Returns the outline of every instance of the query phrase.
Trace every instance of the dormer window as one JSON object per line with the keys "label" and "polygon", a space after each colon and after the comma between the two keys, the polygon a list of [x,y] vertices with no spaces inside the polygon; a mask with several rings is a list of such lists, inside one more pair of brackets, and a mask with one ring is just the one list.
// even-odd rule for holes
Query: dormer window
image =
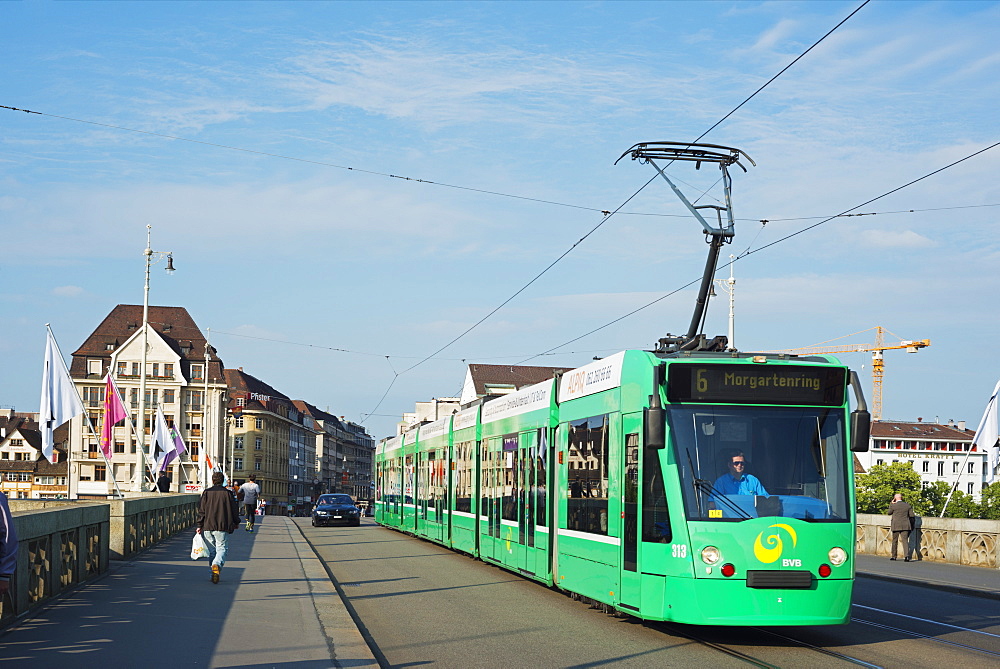
{"label": "dormer window", "polygon": [[105,342],[105,350],[108,351],[113,351],[115,348],[115,343],[111,342],[107,342],[106,344]]}
{"label": "dormer window", "polygon": [[192,380],[197,381],[203,381],[205,377],[204,376],[204,364],[191,364],[191,372]]}

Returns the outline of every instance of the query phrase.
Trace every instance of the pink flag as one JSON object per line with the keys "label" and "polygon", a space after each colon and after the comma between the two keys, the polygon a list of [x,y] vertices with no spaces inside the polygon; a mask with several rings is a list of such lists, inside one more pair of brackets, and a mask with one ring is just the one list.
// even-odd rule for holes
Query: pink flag
{"label": "pink flag", "polygon": [[100,441],[100,446],[106,458],[110,460],[112,456],[113,434],[113,426],[128,416],[126,409],[121,400],[109,370],[106,376],[106,395],[104,403],[104,415]]}

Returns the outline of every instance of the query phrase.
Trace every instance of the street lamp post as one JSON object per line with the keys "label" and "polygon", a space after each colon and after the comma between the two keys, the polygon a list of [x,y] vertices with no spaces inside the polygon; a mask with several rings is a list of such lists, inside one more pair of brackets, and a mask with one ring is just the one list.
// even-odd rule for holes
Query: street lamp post
{"label": "street lamp post", "polygon": [[172,274],[175,270],[173,266],[172,252],[154,252],[150,247],[151,226],[147,224],[147,245],[144,251],[145,261],[145,278],[143,304],[143,329],[140,371],[139,406],[138,411],[139,433],[140,440],[137,450],[137,464],[133,487],[133,491],[140,492],[146,489],[145,469],[146,465],[146,412],[145,400],[148,342],[148,304],[150,273],[150,266],[165,257],[167,261],[165,269],[168,274]]}
{"label": "street lamp post", "polygon": [[736,281],[733,275],[733,267],[735,256],[730,254],[730,277],[727,279],[718,279],[714,282],[729,294],[728,334],[728,348],[732,350],[736,350],[734,339],[734,306]]}

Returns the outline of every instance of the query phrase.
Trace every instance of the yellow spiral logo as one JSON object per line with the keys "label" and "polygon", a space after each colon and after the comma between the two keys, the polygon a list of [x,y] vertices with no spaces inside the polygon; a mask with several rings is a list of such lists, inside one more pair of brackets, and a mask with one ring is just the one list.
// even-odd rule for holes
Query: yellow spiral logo
{"label": "yellow spiral logo", "polygon": [[754,552],[755,556],[760,562],[767,563],[772,563],[778,560],[782,553],[784,545],[781,535],[776,532],[768,534],[765,538],[765,533],[772,528],[780,528],[786,531],[790,537],[794,548],[797,542],[797,537],[793,528],[786,524],[774,524],[769,526],[766,530],[758,534],[754,544]]}

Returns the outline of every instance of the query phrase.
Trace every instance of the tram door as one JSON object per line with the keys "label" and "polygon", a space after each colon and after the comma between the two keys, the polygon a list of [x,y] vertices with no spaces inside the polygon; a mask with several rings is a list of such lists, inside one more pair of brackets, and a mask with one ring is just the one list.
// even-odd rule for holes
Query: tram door
{"label": "tram door", "polygon": [[502,452],[499,447],[500,439],[483,440],[481,445],[482,456],[480,492],[480,528],[479,533],[480,557],[498,561],[500,555],[498,546],[500,533],[500,507],[498,479],[498,466],[501,461]]}
{"label": "tram door", "polygon": [[[527,432],[521,435],[516,433],[504,436],[502,444],[501,477],[502,475],[500,540],[501,560],[504,565],[512,569],[523,570],[527,569],[527,540],[529,533],[534,531],[533,523],[529,524],[529,511],[532,507],[529,495],[531,453],[535,432]],[[529,571],[534,572],[533,563]]]}
{"label": "tram door", "polygon": [[626,609],[639,611],[641,604],[641,572],[639,565],[640,496],[642,491],[640,465],[642,453],[640,435],[642,413],[622,415],[624,453],[622,478],[624,495],[620,592],[619,603]]}

